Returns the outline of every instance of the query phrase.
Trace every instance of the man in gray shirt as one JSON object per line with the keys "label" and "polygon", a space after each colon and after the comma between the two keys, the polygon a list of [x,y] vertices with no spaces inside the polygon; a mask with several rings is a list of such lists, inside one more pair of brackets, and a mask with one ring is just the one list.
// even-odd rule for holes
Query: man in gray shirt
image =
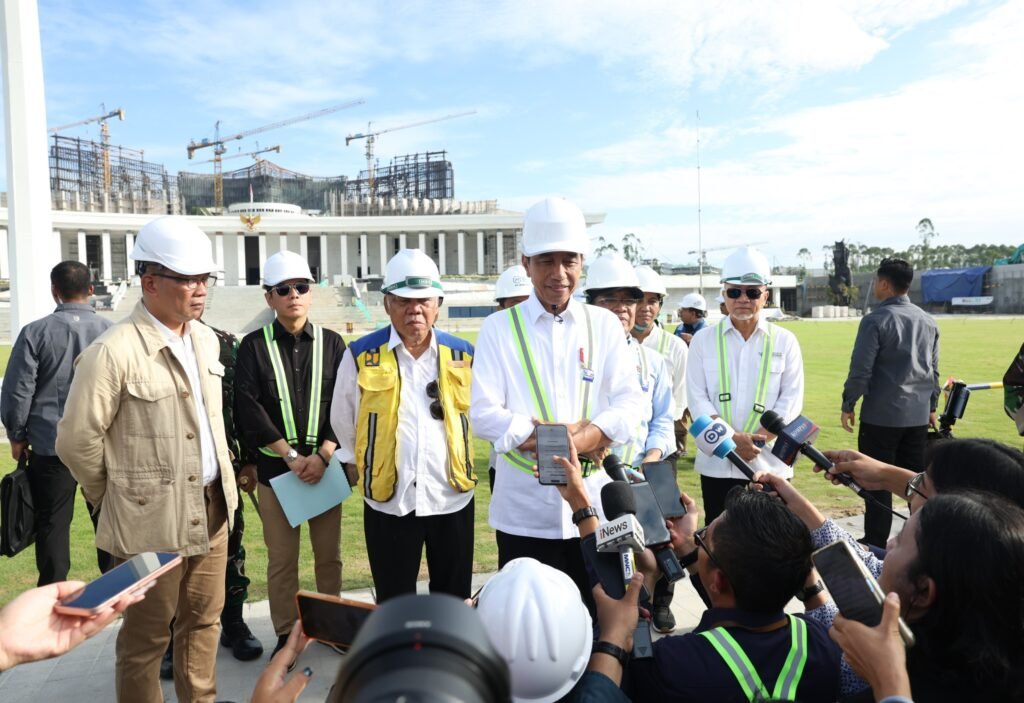
{"label": "man in gray shirt", "polygon": [[53,313],[24,327],[18,337],[12,350],[0,392],[0,417],[10,440],[12,457],[18,461],[27,451],[30,457],[28,476],[36,514],[36,533],[35,552],[40,586],[66,580],[70,567],[69,536],[77,483],[56,455],[55,446],[57,424],[62,415],[78,354],[112,323],[98,316],[88,301],[93,291],[87,267],[78,261],[63,261],[51,270],[51,293],[58,306]]}
{"label": "man in gray shirt", "polygon": [[[852,433],[855,422],[855,404],[863,396],[858,439],[858,449],[868,456],[918,472],[924,470],[928,426],[935,426],[935,415],[939,394],[938,356],[939,350],[939,333],[933,317],[909,301],[908,293],[913,277],[913,267],[902,259],[884,259],[876,272],[874,294],[882,303],[861,321],[852,355],[849,373],[843,391],[841,421],[844,429]],[[880,547],[886,546],[891,526],[892,512],[869,500],[866,504],[864,542]],[[871,495],[884,505],[892,507],[892,494],[887,491],[871,491]]]}

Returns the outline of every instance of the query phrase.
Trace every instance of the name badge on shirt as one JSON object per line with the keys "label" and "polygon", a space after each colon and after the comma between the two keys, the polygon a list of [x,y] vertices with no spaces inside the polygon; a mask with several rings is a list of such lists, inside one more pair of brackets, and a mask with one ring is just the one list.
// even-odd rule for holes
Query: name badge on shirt
{"label": "name badge on shirt", "polygon": [[594,371],[589,368],[582,368],[582,380],[586,382],[593,382],[595,377]]}

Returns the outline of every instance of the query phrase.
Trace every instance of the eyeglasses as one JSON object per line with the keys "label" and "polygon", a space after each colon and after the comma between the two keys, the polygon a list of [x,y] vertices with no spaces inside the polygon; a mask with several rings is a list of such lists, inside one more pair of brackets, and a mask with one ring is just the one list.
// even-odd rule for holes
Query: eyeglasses
{"label": "eyeglasses", "polygon": [[634,298],[627,298],[615,296],[602,296],[604,295],[595,297],[595,304],[604,307],[636,306],[640,301]]}
{"label": "eyeglasses", "polygon": [[749,288],[745,289],[737,288],[727,288],[725,291],[725,295],[729,298],[734,300],[740,298],[745,293],[747,298],[753,300],[759,299],[764,295],[765,291],[757,288]]}
{"label": "eyeglasses", "polygon": [[169,274],[159,273],[149,273],[153,276],[173,280],[179,283],[187,290],[195,290],[201,285],[208,288],[214,285],[218,278],[213,275],[208,275],[193,277],[186,277]]}
{"label": "eyeglasses", "polygon": [[715,566],[724,573],[725,570],[712,553],[704,539],[709,527],[705,526],[694,533],[694,539],[697,545],[704,550]]}
{"label": "eyeglasses", "polygon": [[280,284],[273,287],[273,289],[279,296],[284,297],[289,296],[292,290],[294,290],[300,295],[304,295],[310,292],[310,284],[306,283],[294,283],[290,284]]}
{"label": "eyeglasses", "polygon": [[443,420],[444,416],[444,410],[440,402],[439,387],[437,381],[432,381],[426,385],[426,395],[433,400],[429,407],[431,417],[436,420]]}
{"label": "eyeglasses", "polygon": [[905,490],[905,497],[909,500],[916,494],[926,500],[928,499],[928,496],[920,490],[925,477],[926,477],[926,472],[921,472],[916,474],[907,482]]}

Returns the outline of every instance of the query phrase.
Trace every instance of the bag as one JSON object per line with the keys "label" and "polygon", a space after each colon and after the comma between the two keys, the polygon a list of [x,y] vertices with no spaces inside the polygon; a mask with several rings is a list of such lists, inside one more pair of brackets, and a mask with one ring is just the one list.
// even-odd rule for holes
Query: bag
{"label": "bag", "polygon": [[27,460],[24,452],[16,469],[0,481],[0,554],[12,558],[35,541],[35,514],[27,470]]}

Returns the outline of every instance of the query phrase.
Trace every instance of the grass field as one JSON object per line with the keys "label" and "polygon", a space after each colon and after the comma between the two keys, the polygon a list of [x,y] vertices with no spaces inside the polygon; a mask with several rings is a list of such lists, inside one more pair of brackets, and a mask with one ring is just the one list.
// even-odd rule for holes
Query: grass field
{"label": "grass field", "polygon": [[[816,444],[823,448],[856,447],[855,436],[844,433],[839,424],[840,396],[857,327],[857,322],[802,322],[784,323],[799,338],[805,365],[805,392],[804,413],[823,427]],[[951,375],[973,383],[999,381],[1024,338],[1024,319],[1005,320],[965,319],[940,319],[941,343],[940,370],[943,379]],[[1002,391],[978,391],[973,394],[964,418],[955,426],[958,437],[990,437],[1020,448],[1022,440],[1002,410]],[[369,585],[370,581],[362,529],[362,501],[351,499],[345,503],[342,531],[344,589]],[[476,518],[475,571],[491,571],[496,568],[497,556],[492,529],[487,524],[487,507],[490,497],[486,478],[487,444],[477,439],[475,450],[480,481],[476,494]],[[862,502],[847,489],[835,487],[812,472],[808,462],[799,463],[794,483],[828,514],[838,516],[862,512]],[[247,572],[251,579],[250,598],[256,600],[266,598],[266,554],[259,522],[246,498],[246,528]],[[87,580],[96,576],[92,529],[80,496],[72,528],[72,577]],[[13,558],[0,561],[0,603],[4,603],[19,592],[35,584],[36,574],[32,548]],[[681,462],[679,485],[699,501],[700,490],[691,458]],[[302,588],[313,588],[311,551],[305,542],[300,562]],[[0,471],[7,472],[13,466],[8,452],[0,458]],[[5,366],[10,347],[0,347],[0,358]],[[475,332],[460,335],[474,341]]]}

